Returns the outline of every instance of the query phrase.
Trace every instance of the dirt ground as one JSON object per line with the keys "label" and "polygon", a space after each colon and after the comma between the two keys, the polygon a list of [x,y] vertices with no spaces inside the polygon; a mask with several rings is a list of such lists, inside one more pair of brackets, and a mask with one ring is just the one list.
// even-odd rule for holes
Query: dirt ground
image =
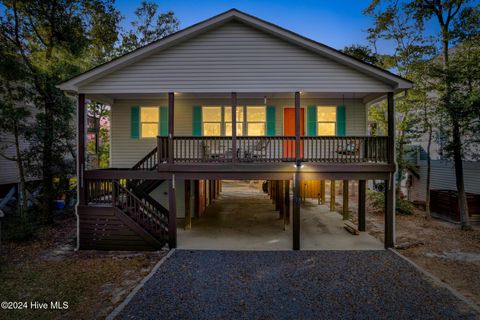
{"label": "dirt ground", "polygon": [[[473,231],[462,231],[459,225],[437,219],[426,220],[424,211],[415,208],[415,213],[411,215],[396,215],[396,245],[398,251],[432,274],[458,291],[474,303],[480,305],[480,228],[476,227]],[[366,220],[367,232],[383,241],[384,219],[383,212],[373,209],[367,202],[367,215]],[[351,196],[349,207],[355,214],[357,198]],[[357,215],[352,213],[351,220],[357,223]]]}
{"label": "dirt ground", "polygon": [[[88,251],[74,252],[76,229],[75,217],[70,217],[58,222],[54,226],[41,229],[36,240],[22,243],[6,242],[1,243],[0,270],[1,285],[0,290],[0,301],[27,302],[28,308],[21,310],[10,310],[0,309],[0,318],[5,319],[102,319],[112,311],[115,306],[122,302],[128,293],[143,279],[166,252],[110,252]],[[40,303],[61,302],[68,302],[68,308],[61,310],[32,310],[30,303],[35,301]]]}

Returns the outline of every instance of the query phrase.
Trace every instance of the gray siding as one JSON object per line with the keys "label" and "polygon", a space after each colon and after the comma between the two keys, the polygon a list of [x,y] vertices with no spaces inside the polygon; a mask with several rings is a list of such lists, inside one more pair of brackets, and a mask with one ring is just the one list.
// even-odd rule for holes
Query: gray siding
{"label": "gray siding", "polygon": [[94,81],[80,86],[80,92],[91,93],[128,93],[151,92],[194,92],[207,91],[214,92],[260,92],[286,92],[299,91],[322,92],[380,92],[391,91],[392,88],[379,80],[281,39],[238,22],[230,22],[177,45],[154,54]]}
{"label": "gray siding", "polygon": [[[156,138],[140,139],[132,139],[130,132],[130,114],[132,106],[167,106],[166,100],[117,100],[112,107],[111,124],[111,167],[118,168],[126,168],[131,167],[151,150],[156,147]],[[306,107],[310,105],[331,105],[336,106],[344,103],[346,108],[346,135],[366,135],[367,131],[367,117],[366,106],[359,100],[315,99],[302,99],[301,107],[305,109],[304,114],[306,118]],[[192,136],[192,109],[193,105],[230,106],[230,99],[176,99],[175,104],[175,136]],[[276,135],[283,135],[283,107],[293,107],[294,103],[293,99],[268,99],[267,104],[272,105],[276,107]],[[238,106],[246,105],[251,106],[265,105],[263,99],[238,99]],[[305,117],[305,128],[307,123]]]}
{"label": "gray siding", "polygon": [[[431,189],[439,189],[456,190],[456,185],[455,174],[452,162],[439,160],[431,160]],[[465,188],[466,192],[480,194],[480,162],[468,162],[464,161],[464,168]],[[420,161],[419,171],[420,179],[414,178],[412,185],[409,192],[411,202],[412,201],[418,201],[425,202],[426,191],[427,161]]]}

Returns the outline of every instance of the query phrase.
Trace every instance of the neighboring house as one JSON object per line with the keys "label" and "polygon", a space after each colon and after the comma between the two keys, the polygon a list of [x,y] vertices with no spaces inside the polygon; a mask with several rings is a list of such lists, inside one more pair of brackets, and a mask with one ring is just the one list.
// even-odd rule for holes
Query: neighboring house
{"label": "neighboring house", "polygon": [[[192,214],[198,217],[219,191],[219,179],[251,179],[276,181],[275,185],[288,188],[293,184],[293,249],[300,249],[300,180],[348,179],[360,181],[360,194],[365,194],[365,181],[375,179],[387,181],[386,204],[385,247],[394,246],[394,185],[392,178],[394,170],[394,94],[411,88],[410,82],[389,72],[359,61],[338,51],[267,22],[236,10],[230,10],[150,44],[62,83],[59,88],[70,94],[78,95],[79,145],[79,202],[77,210],[79,221],[79,247],[99,249],[153,249],[168,243],[170,248],[176,247],[176,222],[178,218],[190,219]],[[85,170],[85,98],[101,101],[111,106],[111,168],[106,170]],[[367,108],[369,104],[388,97],[390,131],[388,136],[367,136]],[[360,229],[364,229],[365,199],[360,197]]]}

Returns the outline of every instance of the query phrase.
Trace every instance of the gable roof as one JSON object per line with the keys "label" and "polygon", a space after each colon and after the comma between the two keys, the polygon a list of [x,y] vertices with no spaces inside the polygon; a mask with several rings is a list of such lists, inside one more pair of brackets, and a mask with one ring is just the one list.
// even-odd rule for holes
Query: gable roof
{"label": "gable roof", "polygon": [[412,87],[412,82],[390,72],[359,60],[333,48],[312,40],[268,22],[235,9],[232,9],[172,34],[159,40],[153,42],[103,64],[93,68],[58,85],[61,90],[72,92],[77,92],[80,85],[90,82],[133,63],[155,52],[169,48],[180,43],[217,27],[231,21],[237,21],[263,31],[325,57],[382,81],[390,85],[394,90],[399,91],[405,90]]}

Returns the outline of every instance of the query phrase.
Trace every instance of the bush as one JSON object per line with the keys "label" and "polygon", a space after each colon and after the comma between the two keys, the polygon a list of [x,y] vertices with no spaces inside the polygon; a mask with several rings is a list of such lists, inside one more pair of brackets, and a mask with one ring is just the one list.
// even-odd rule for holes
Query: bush
{"label": "bush", "polygon": [[36,220],[31,214],[27,214],[23,218],[18,212],[4,219],[3,218],[1,229],[2,227],[2,235],[1,233],[2,240],[19,241],[26,241],[30,240],[34,238],[38,227],[38,224]]}
{"label": "bush", "polygon": [[[383,211],[385,206],[384,197],[384,193],[371,190],[367,190],[367,197],[372,207],[379,210]],[[396,214],[410,215],[413,214],[414,207],[412,203],[407,200],[403,199],[398,199],[397,197],[396,204]]]}

